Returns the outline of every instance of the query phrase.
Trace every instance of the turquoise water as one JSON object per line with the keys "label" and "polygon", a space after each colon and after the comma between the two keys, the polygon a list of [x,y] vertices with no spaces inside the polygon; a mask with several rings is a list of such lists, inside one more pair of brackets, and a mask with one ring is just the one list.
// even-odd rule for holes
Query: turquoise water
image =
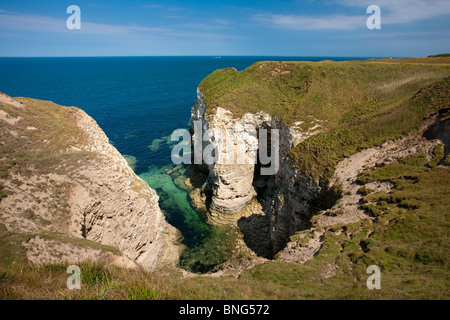
{"label": "turquoise water", "polygon": [[[230,258],[234,247],[235,236],[234,231],[228,228],[210,226],[206,224],[199,213],[192,208],[186,191],[175,184],[172,176],[166,173],[167,170],[171,170],[178,168],[172,165],[161,167],[150,167],[149,170],[141,174],[140,177],[156,190],[160,198],[160,205],[165,212],[166,218],[168,222],[182,231],[183,237],[183,242],[187,247],[184,251],[180,259],[180,266],[185,269],[194,272],[204,273],[213,270],[215,266],[225,261]],[[183,176],[181,173],[175,176]]]}
{"label": "turquoise water", "polygon": [[[186,191],[183,190],[176,186],[171,176],[165,173],[163,169],[156,167],[150,167],[149,170],[139,175],[146,182],[158,193],[161,199],[163,209],[165,212],[167,220],[173,225],[183,230],[184,242],[188,247],[198,246],[202,241],[210,232],[210,227],[206,224],[200,216],[192,207],[189,201]],[[181,212],[184,214],[179,214]]]}
{"label": "turquoise water", "polygon": [[182,266],[193,271],[205,272],[211,270],[214,265],[226,259],[232,235],[231,231],[221,228],[213,228],[207,225],[189,203],[186,190],[179,188],[165,170],[174,167],[170,160],[171,146],[168,138],[175,129],[188,127],[191,107],[196,97],[196,89],[201,80],[216,69],[230,67],[241,70],[260,60],[300,60],[317,61],[326,59],[339,60],[351,60],[359,58],[271,57],[223,57],[219,59],[212,57],[93,57],[91,58],[0,58],[0,91],[12,96],[23,96],[52,101],[58,104],[69,106],[76,106],[84,110],[94,118],[110,139],[112,144],[131,162],[136,173],[155,189],[160,197],[160,206],[165,211],[168,221],[182,232],[184,245],[188,246],[181,260]]}

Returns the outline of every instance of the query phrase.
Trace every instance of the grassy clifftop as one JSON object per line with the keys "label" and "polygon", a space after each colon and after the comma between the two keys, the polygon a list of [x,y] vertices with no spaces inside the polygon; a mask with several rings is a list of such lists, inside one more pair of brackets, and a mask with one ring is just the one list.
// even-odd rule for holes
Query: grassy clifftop
{"label": "grassy clifftop", "polygon": [[[120,153],[108,142],[108,138],[94,120],[80,109],[60,106],[48,101],[25,98],[12,98],[0,92],[0,132],[2,138],[0,142],[0,228],[5,230],[5,238],[13,239],[19,249],[11,249],[10,241],[0,241],[0,268],[12,261],[27,260],[34,265],[57,262],[95,261],[99,259],[108,263],[132,267],[155,268],[166,263],[167,256],[175,264],[178,259],[177,231],[167,224],[159,207],[156,192],[134,173]],[[103,224],[104,219],[108,219],[108,224]]]}
{"label": "grassy clifftop", "polygon": [[382,143],[387,140],[399,137],[418,126],[423,116],[448,106],[449,88],[449,80],[444,78],[450,76],[450,58],[440,58],[394,59],[338,62],[329,61],[315,62],[259,62],[240,72],[233,69],[218,70],[202,81],[199,87],[208,106],[207,113],[212,113],[217,106],[230,110],[237,119],[248,112],[253,113],[264,111],[276,117],[288,125],[294,125],[302,131],[307,131],[319,124],[322,132],[304,141],[289,153],[301,169],[317,178],[330,178],[338,161],[362,148]]}
{"label": "grassy clifftop", "polygon": [[[162,274],[94,265],[89,263],[82,263],[82,290],[66,290],[67,263],[47,264],[36,268],[28,264],[23,242],[31,233],[19,234],[9,231],[0,222],[0,299],[196,299],[449,299],[448,265],[450,261],[448,235],[450,163],[446,143],[435,146],[431,160],[420,151],[396,162],[367,170],[357,177],[359,183],[386,181],[394,186],[390,192],[365,190],[362,204],[371,214],[371,219],[324,228],[314,224],[314,229],[323,231],[322,246],[314,258],[303,264],[291,263],[279,260],[268,261],[241,273],[239,277],[182,276],[178,271]],[[200,85],[211,113],[217,105],[232,110],[237,118],[247,112],[265,111],[292,125],[301,120],[300,128],[305,131],[321,119],[322,132],[306,140],[291,151],[291,157],[311,174],[325,179],[340,159],[360,149],[401,135],[420,125],[425,115],[439,111],[444,131],[449,133],[450,59],[439,58],[439,63],[424,59],[336,62],[260,62],[241,72],[230,69],[216,71]],[[86,137],[75,125],[76,108],[59,108],[52,103],[22,98],[17,100],[29,106],[28,112],[12,107],[9,103],[0,103],[0,130],[3,140],[0,144],[0,182],[12,181],[3,188],[0,184],[0,204],[19,188],[30,188],[30,198],[16,200],[17,216],[32,221],[43,228],[49,225],[49,221],[40,219],[24,207],[49,186],[44,180],[33,189],[30,177],[38,173],[42,175],[71,173],[71,164],[86,164],[93,156],[85,151],[67,150],[71,146],[85,144]],[[55,217],[66,215],[67,201],[64,189],[57,190],[58,185],[50,180],[49,198],[40,202],[46,212],[55,212]],[[370,290],[366,288],[367,267],[374,264],[381,268],[381,290]],[[69,239],[68,242],[82,241],[84,246],[98,245],[83,239]],[[237,258],[245,265],[250,258],[243,254]],[[25,183],[18,180],[19,176],[29,179]],[[102,246],[101,250],[110,251],[116,249]],[[42,239],[52,234],[41,234]]]}
{"label": "grassy clifftop", "polygon": [[[392,164],[370,170],[359,178],[365,181],[389,181],[397,185],[393,193],[375,192],[364,197],[364,202],[371,203],[370,208],[377,217],[372,221],[365,219],[352,224],[334,226],[326,231],[322,237],[323,246],[316,256],[304,264],[289,263],[275,260],[257,266],[242,273],[239,278],[230,276],[218,278],[197,276],[184,278],[178,271],[168,274],[151,274],[138,270],[131,271],[115,268],[111,269],[82,263],[82,290],[65,290],[66,264],[46,265],[39,268],[31,268],[28,264],[20,268],[0,265],[0,299],[26,299],[38,296],[48,299],[146,299],[150,300],[169,299],[449,299],[449,286],[448,267],[450,258],[448,237],[449,219],[449,205],[448,192],[450,177],[449,167],[427,165],[424,155],[419,153]],[[381,290],[368,290],[365,283],[370,275],[366,272],[368,265],[379,265],[381,272]],[[9,242],[9,247],[17,240],[0,227],[0,239]],[[20,243],[13,249],[20,250]]]}

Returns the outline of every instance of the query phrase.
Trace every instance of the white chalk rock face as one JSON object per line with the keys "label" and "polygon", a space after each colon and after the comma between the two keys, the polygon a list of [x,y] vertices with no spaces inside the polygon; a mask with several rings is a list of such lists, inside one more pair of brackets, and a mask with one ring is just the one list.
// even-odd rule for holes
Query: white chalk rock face
{"label": "white chalk rock face", "polygon": [[88,143],[83,147],[87,150],[100,154],[104,156],[103,166],[95,167],[88,166],[82,169],[80,173],[89,179],[81,184],[77,184],[70,203],[75,212],[71,220],[70,230],[75,235],[81,234],[84,238],[116,247],[126,256],[148,270],[153,270],[160,266],[167,265],[175,266],[178,261],[181,248],[178,242],[180,236],[179,231],[167,223],[158,203],[159,199],[155,191],[136,175],[119,152],[109,143],[107,137],[93,119],[80,110],[78,124],[89,136]]}
{"label": "white chalk rock face", "polygon": [[[263,112],[255,114],[247,113],[241,118],[234,118],[232,112],[218,106],[213,114],[206,114],[207,107],[204,101],[202,93],[198,90],[197,98],[192,108],[191,117],[191,127],[193,131],[193,148],[200,147],[203,155],[202,162],[209,169],[209,176],[208,183],[212,193],[210,209],[224,214],[237,212],[243,209],[256,196],[255,185],[255,178],[261,175],[261,169],[259,163],[261,154],[267,156],[267,150],[275,150],[277,157],[270,157],[272,162],[283,162],[290,149],[306,138],[297,131],[286,126],[278,120]],[[216,142],[219,147],[215,149],[213,160],[207,158],[210,153],[213,135],[220,138]],[[273,140],[270,136],[274,129],[278,132],[278,139]],[[266,140],[260,141],[261,129],[267,133]],[[266,150],[259,150],[260,142],[266,144]],[[277,174],[280,163],[278,163],[277,170],[273,170],[273,177]]]}
{"label": "white chalk rock face", "polygon": [[[0,228],[4,225],[9,232],[27,234],[30,238],[24,244],[27,255],[32,263],[97,261],[101,255],[103,261],[111,261],[118,265],[134,266],[138,264],[147,270],[153,270],[162,266],[176,266],[182,248],[179,243],[180,232],[166,222],[164,214],[159,207],[157,193],[134,173],[120,153],[110,144],[108,138],[95,121],[80,109],[63,107],[52,103],[36,100],[29,103],[38,103],[46,106],[48,113],[39,114],[40,110],[0,93],[0,131],[4,140],[14,142],[31,140],[36,133],[44,135],[47,139],[38,141],[31,147],[25,148],[30,155],[39,154],[41,148],[47,144],[53,144],[49,157],[54,156],[58,161],[48,161],[43,164],[41,170],[32,170],[25,177],[11,169],[6,178],[0,177],[0,185],[8,190],[8,196],[0,200]],[[53,129],[42,126],[49,132],[41,132],[35,127],[40,124],[38,116],[51,122],[55,120],[61,110],[66,124],[65,130],[58,131],[58,144],[50,140],[55,138]],[[47,233],[56,234],[54,242],[34,235],[38,235]],[[84,239],[105,245],[114,247],[114,255],[104,248]],[[4,110],[14,110],[20,117],[12,117]],[[20,181],[27,188],[18,188],[13,181]],[[23,159],[24,166],[33,167],[27,162],[32,160]],[[20,210],[13,204],[19,201],[22,203]],[[20,136],[15,130],[21,130]]]}
{"label": "white chalk rock face", "polygon": [[[291,149],[304,140],[320,131],[320,125],[313,130],[303,131],[299,128],[300,124],[295,122],[291,128],[279,120],[263,112],[259,112],[255,114],[248,113],[240,118],[235,118],[231,112],[219,106],[214,106],[214,110],[206,112],[207,108],[202,93],[198,90],[197,98],[192,108],[191,117],[191,126],[193,133],[193,145],[199,147],[203,153],[209,154],[211,141],[201,136],[205,132],[219,132],[214,136],[225,137],[235,143],[225,143],[229,148],[218,148],[215,161],[206,161],[203,155],[202,163],[208,170],[209,174],[206,187],[211,191],[211,198],[209,202],[209,210],[212,221],[219,224],[223,221],[239,221],[239,211],[245,212],[257,195],[257,191],[266,190],[261,193],[259,198],[264,214],[270,221],[270,236],[274,252],[278,251],[292,234],[307,227],[311,214],[316,209],[311,207],[316,201],[322,189],[318,182],[297,170],[292,160],[288,156]],[[271,149],[270,160],[277,162],[276,170],[268,174],[263,173],[261,156],[268,156],[267,151]],[[230,158],[235,160],[233,165],[221,160]],[[260,150],[260,143],[266,143],[267,149]],[[277,155],[277,161],[273,155],[274,151]],[[237,161],[239,157],[246,162]],[[264,132],[268,133],[266,137],[262,136]]]}
{"label": "white chalk rock face", "polygon": [[[202,163],[208,167],[209,173],[208,182],[212,192],[211,210],[224,213],[233,213],[241,210],[257,195],[253,186],[253,179],[256,161],[256,153],[258,146],[257,130],[260,126],[259,122],[270,122],[270,117],[255,117],[249,116],[236,120],[231,112],[222,108],[218,107],[215,114],[206,116],[206,107],[200,92],[192,109],[191,118],[191,128],[201,127],[201,132],[194,130],[193,141],[194,148],[201,145]],[[209,137],[214,136],[217,148],[211,152],[213,142]],[[212,159],[207,159],[210,154]]]}

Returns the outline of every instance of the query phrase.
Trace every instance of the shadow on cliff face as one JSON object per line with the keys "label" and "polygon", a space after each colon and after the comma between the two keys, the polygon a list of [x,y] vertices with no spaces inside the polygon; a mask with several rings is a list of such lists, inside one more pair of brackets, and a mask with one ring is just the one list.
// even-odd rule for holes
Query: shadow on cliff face
{"label": "shadow on cliff face", "polygon": [[[270,204],[272,200],[272,196],[274,191],[275,179],[275,175],[260,175],[261,168],[270,166],[261,164],[258,157],[255,165],[252,185],[257,194],[258,201],[261,205],[264,214],[254,214],[248,217],[243,217],[239,219],[237,224],[240,230],[243,235],[243,239],[249,249],[250,249],[259,256],[269,259],[272,259],[274,255],[273,245],[271,237],[270,227]],[[269,145],[268,148],[270,154],[270,136],[268,140]],[[257,154],[259,154],[259,150],[258,148]]]}
{"label": "shadow on cliff face", "polygon": [[443,120],[445,114],[449,114],[450,110],[449,108],[445,108],[440,111],[440,115],[434,124],[431,125],[428,130],[424,133],[424,137],[425,137],[429,140],[437,139],[441,140],[444,145],[445,150],[445,154],[448,154],[450,147],[450,120],[447,115],[447,119]]}
{"label": "shadow on cliff face", "polygon": [[259,214],[253,214],[252,216],[246,217],[241,218],[238,222],[238,226],[240,230],[243,235],[243,239],[247,246],[259,256],[270,259],[273,257],[272,245],[270,231],[270,220],[268,216]]}
{"label": "shadow on cliff face", "polygon": [[205,165],[191,164],[189,167],[188,173],[188,177],[193,188],[202,188],[208,177],[209,171],[207,167]]}

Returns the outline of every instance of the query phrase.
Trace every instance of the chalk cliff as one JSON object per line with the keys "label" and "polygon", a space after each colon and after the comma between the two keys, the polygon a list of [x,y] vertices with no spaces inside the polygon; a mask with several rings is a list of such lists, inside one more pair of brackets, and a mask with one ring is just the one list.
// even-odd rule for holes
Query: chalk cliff
{"label": "chalk cliff", "polygon": [[1,171],[0,185],[3,196],[0,203],[0,221],[9,231],[26,235],[23,244],[28,259],[34,263],[95,261],[129,267],[139,265],[148,270],[154,270],[159,267],[176,265],[180,253],[179,232],[165,221],[164,214],[159,207],[157,194],[133,172],[119,152],[110,144],[105,134],[93,119],[80,109],[72,107],[63,107],[50,102],[23,98],[14,99],[4,94],[0,94],[0,127],[2,138],[0,149]]}
{"label": "chalk cliff", "polygon": [[[438,142],[430,142],[421,136],[433,120],[423,123],[422,117],[435,113],[446,106],[445,95],[430,104],[430,97],[448,87],[448,80],[438,84],[448,73],[439,67],[410,65],[408,70],[403,66],[378,63],[376,71],[371,62],[340,63],[326,62],[317,63],[297,62],[261,62],[239,72],[234,69],[218,70],[201,82],[191,114],[192,145],[201,147],[203,152],[210,152],[211,138],[199,136],[199,132],[217,131],[220,137],[231,135],[235,142],[231,150],[245,158],[245,164],[204,163],[190,167],[197,182],[198,190],[191,193],[194,205],[203,209],[210,223],[234,226],[239,228],[247,245],[257,254],[264,257],[271,257],[282,249],[287,249],[275,257],[289,261],[303,261],[312,257],[321,247],[321,236],[325,231],[319,227],[349,223],[370,217],[370,213],[362,209],[356,176],[388,158],[396,159],[417,150],[430,154]],[[279,164],[275,174],[263,175],[259,171],[264,165],[253,151],[258,149],[261,129],[279,131]],[[296,257],[291,249],[299,246],[290,237],[297,233],[302,240],[305,234],[311,235],[311,245]],[[215,156],[227,157],[230,149],[225,150],[218,148]],[[373,80],[382,69],[388,78]],[[389,190],[389,186],[381,184],[373,190]],[[374,158],[365,157],[369,151],[375,153]],[[198,176],[204,177],[203,184],[198,182]],[[406,75],[413,71],[417,78]],[[419,112],[415,105],[424,105]],[[429,89],[421,89],[434,83]],[[412,131],[410,138],[404,135]]]}
{"label": "chalk cliff", "polygon": [[[206,193],[210,196],[207,214],[209,221],[214,224],[236,225],[240,219],[246,215],[261,214],[269,218],[262,222],[270,226],[270,236],[276,252],[291,234],[306,227],[313,211],[318,208],[312,208],[314,202],[318,200],[322,187],[319,182],[301,173],[295,166],[292,160],[287,157],[289,151],[299,143],[320,131],[320,125],[318,121],[314,129],[303,132],[296,128],[287,126],[276,118],[264,112],[259,112],[255,114],[247,113],[240,118],[235,118],[231,112],[218,106],[214,113],[206,114],[206,107],[202,92],[198,90],[197,98],[192,108],[191,117],[191,129],[196,121],[201,123],[203,133],[213,129],[219,131],[220,136],[226,136],[234,138],[235,156],[244,154],[246,164],[221,164],[215,163],[202,165],[207,169],[208,175],[204,188]],[[270,133],[272,129],[277,129],[279,133],[279,152],[278,167],[275,174],[267,175],[262,175],[258,154],[251,151],[258,151],[260,129],[265,129]],[[252,212],[244,210],[257,196],[262,206]],[[206,139],[193,134],[193,146],[201,139],[203,150],[211,143]],[[222,159],[226,158],[229,151],[225,148],[220,148]]]}

